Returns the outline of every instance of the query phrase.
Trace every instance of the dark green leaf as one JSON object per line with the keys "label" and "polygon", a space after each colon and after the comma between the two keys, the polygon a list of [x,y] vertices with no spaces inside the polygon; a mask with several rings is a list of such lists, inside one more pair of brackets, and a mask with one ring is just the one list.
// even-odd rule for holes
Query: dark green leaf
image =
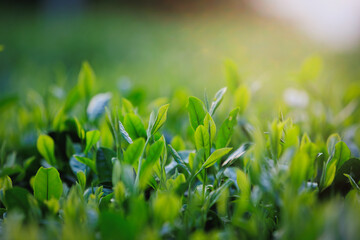
{"label": "dark green leaf", "polygon": [[168,146],[170,150],[170,152],[176,162],[189,174],[192,172],[190,170],[184,161],[173,147],[169,144],[168,145]]}
{"label": "dark green leaf", "polygon": [[23,211],[21,212],[26,213],[29,211],[30,207],[29,201],[28,199],[30,195],[30,194],[26,189],[18,187],[15,187],[10,189],[6,190],[5,195],[6,208],[9,210],[17,209]]}
{"label": "dark green leaf", "polygon": [[96,157],[96,164],[97,174],[101,183],[110,182],[112,181],[112,158],[116,156],[116,154],[113,150],[106,148],[102,147],[98,149]]}

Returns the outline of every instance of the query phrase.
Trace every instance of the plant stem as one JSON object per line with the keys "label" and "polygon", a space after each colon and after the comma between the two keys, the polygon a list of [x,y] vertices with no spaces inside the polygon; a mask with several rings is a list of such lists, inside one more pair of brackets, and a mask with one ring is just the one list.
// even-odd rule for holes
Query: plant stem
{"label": "plant stem", "polygon": [[144,156],[146,149],[150,139],[151,139],[152,136],[151,136],[146,140],[145,145],[143,151],[139,160],[138,169],[137,168],[137,173],[135,181],[135,185],[138,189],[139,185],[138,187],[139,183],[139,178],[141,170],[142,160]]}

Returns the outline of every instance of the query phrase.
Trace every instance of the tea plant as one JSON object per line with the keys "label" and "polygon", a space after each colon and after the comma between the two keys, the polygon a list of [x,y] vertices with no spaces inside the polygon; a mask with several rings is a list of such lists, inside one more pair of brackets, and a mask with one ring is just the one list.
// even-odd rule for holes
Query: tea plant
{"label": "tea plant", "polygon": [[[360,194],[360,161],[358,157],[356,136],[346,137],[346,142],[336,133],[328,133],[329,129],[338,128],[343,136],[355,131],[359,114],[353,106],[360,95],[344,95],[348,104],[341,112],[343,121],[336,118],[328,119],[309,111],[282,107],[291,116],[305,114],[305,122],[285,115],[282,111],[270,122],[251,113],[251,90],[245,83],[240,81],[233,62],[226,62],[228,86],[220,89],[210,101],[206,93],[203,99],[178,92],[169,100],[161,98],[149,104],[137,102],[137,98],[129,94],[129,99],[122,97],[117,93],[96,93],[95,76],[89,64],[84,63],[76,86],[69,91],[65,99],[57,99],[49,94],[44,97],[31,90],[25,102],[11,98],[1,99],[2,125],[2,137],[0,181],[1,218],[0,233],[1,239],[216,239],[355,239],[359,236]],[[306,65],[301,76],[307,79],[313,77]],[[332,106],[324,104],[320,109],[330,112],[334,110]],[[325,97],[314,94],[313,99]]]}

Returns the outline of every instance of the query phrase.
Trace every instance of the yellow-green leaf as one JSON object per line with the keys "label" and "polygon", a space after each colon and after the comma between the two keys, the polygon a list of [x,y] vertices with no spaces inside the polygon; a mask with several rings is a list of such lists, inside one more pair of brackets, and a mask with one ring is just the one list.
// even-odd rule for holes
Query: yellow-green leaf
{"label": "yellow-green leaf", "polygon": [[95,83],[95,75],[89,63],[88,62],[84,62],[80,71],[78,78],[78,88],[81,95],[83,97],[87,99],[90,99],[91,95],[92,95]]}
{"label": "yellow-green leaf", "polygon": [[199,125],[196,130],[195,133],[195,145],[197,150],[204,148],[206,156],[206,158],[210,155],[210,151],[211,147],[209,131],[202,125]]}
{"label": "yellow-green leaf", "polygon": [[154,123],[152,127],[151,134],[152,135],[153,135],[163,126],[165,122],[167,117],[167,113],[169,106],[169,104],[168,104],[161,106],[159,110]]}
{"label": "yellow-green leaf", "polygon": [[203,165],[204,168],[208,168],[215,164],[220,158],[224,156],[230,152],[232,148],[221,148],[223,149],[218,149],[213,152],[208,158]]}
{"label": "yellow-green leaf", "polygon": [[37,148],[39,152],[45,159],[50,165],[54,166],[56,165],[56,161],[54,149],[54,142],[52,138],[50,136],[46,135],[40,135],[37,141]]}
{"label": "yellow-green leaf", "polygon": [[203,124],[204,119],[206,114],[206,111],[203,102],[199,99],[195,97],[189,97],[187,108],[189,113],[190,124],[195,131],[199,125]]}
{"label": "yellow-green leaf", "polygon": [[84,153],[87,154],[89,150],[90,150],[92,146],[98,142],[100,138],[100,132],[97,130],[92,130],[94,131],[90,131],[86,132],[86,147]]}
{"label": "yellow-green leaf", "polygon": [[131,165],[138,161],[144,149],[145,143],[145,142],[143,138],[140,138],[136,140],[131,144],[130,144],[124,153],[124,162]]}

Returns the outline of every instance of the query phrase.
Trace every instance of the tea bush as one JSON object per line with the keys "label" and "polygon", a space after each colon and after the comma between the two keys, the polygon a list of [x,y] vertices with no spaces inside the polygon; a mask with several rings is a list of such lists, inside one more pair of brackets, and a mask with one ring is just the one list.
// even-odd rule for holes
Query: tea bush
{"label": "tea bush", "polygon": [[[88,63],[84,63],[79,75],[78,82],[67,94],[65,98],[59,98],[53,90],[44,95],[29,90],[27,97],[5,97],[0,101],[1,121],[1,155],[0,186],[1,214],[0,233],[1,239],[228,239],[356,239],[360,232],[360,181],[359,139],[356,133],[360,113],[357,107],[360,94],[359,88],[338,89],[336,96],[332,95],[334,103],[327,100],[331,91],[318,91],[310,80],[317,78],[317,60],[313,58],[306,62],[299,78],[308,93],[300,93],[290,89],[288,103],[282,102],[280,111],[274,106],[266,110],[267,117],[262,117],[257,110],[261,105],[261,99],[254,100],[254,90],[241,80],[234,64],[230,61],[226,63],[227,87],[222,88],[210,99],[206,93],[202,99],[177,90],[171,98],[160,98],[147,103],[135,90],[121,95],[117,92],[98,93],[96,86],[95,74]],[[275,114],[279,116],[269,122],[268,116]]]}

